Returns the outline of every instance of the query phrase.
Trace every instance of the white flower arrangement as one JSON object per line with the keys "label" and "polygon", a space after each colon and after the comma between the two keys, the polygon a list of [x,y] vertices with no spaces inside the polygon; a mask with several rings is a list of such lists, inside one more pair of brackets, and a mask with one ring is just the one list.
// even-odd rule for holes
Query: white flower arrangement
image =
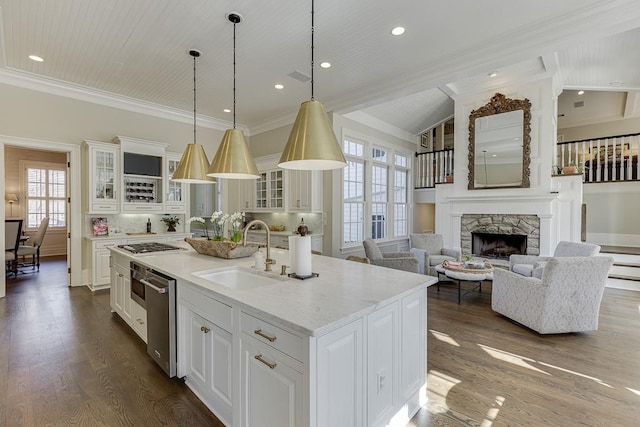
{"label": "white flower arrangement", "polygon": [[229,222],[229,240],[236,242],[240,242],[242,239],[242,233],[241,228],[244,218],[244,212],[235,212],[231,214],[226,214],[221,211],[214,211],[210,218],[211,223],[213,227],[213,237],[211,238],[208,232],[207,221],[201,217],[193,217],[188,219],[186,223],[196,222],[202,224],[207,240],[213,240],[220,241],[224,240],[225,223]]}

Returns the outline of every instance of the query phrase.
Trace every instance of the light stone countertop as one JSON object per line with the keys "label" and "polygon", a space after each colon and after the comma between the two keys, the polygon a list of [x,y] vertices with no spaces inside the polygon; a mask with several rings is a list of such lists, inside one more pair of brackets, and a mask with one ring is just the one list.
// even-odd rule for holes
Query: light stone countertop
{"label": "light stone countertop", "polygon": [[271,257],[277,261],[272,273],[260,272],[261,275],[270,275],[279,280],[273,284],[246,290],[236,290],[204,280],[191,273],[233,266],[252,269],[255,258],[251,257],[228,260],[199,254],[182,241],[180,244],[187,249],[179,252],[162,252],[137,256],[114,247],[108,249],[177,279],[179,293],[179,281],[184,280],[200,287],[220,301],[257,311],[266,320],[274,320],[302,334],[313,336],[323,335],[419,289],[437,283],[435,277],[385,268],[336,258],[312,255],[312,271],[319,273],[319,277],[302,280],[279,275],[282,264],[288,265],[288,250],[271,249]]}

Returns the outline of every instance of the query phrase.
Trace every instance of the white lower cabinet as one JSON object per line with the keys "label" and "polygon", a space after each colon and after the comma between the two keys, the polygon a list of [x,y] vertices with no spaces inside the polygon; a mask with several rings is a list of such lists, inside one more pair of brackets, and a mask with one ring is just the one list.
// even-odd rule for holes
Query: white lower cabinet
{"label": "white lower cabinet", "polygon": [[147,340],[147,319],[146,310],[131,299],[131,288],[129,262],[126,257],[111,254],[111,275],[110,300],[112,311],[117,313],[143,340],[146,344]]}
{"label": "white lower cabinet", "polygon": [[186,373],[188,385],[197,389],[202,398],[208,400],[217,416],[226,422],[232,420],[232,335],[190,310],[187,315],[188,333],[186,342],[187,348]]}
{"label": "white lower cabinet", "polygon": [[270,317],[224,301],[224,297],[187,282],[178,282],[178,376],[185,376],[186,383],[225,425],[270,427],[297,426],[315,427],[388,425],[392,419],[407,424],[409,416],[417,411],[425,381],[426,359],[426,341],[425,290],[416,291],[320,336],[308,336],[297,332]]}
{"label": "white lower cabinet", "polygon": [[250,337],[242,336],[240,340],[241,348],[241,420],[239,425],[258,427],[294,427],[304,425],[302,416],[303,406],[302,400],[303,392],[303,377],[300,364],[284,354],[267,346]]}

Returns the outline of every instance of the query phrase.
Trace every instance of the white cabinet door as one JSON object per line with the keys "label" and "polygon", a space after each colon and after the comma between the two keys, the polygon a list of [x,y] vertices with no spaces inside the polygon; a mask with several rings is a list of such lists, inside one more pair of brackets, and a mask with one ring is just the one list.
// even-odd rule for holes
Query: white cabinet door
{"label": "white cabinet door", "polygon": [[303,374],[292,368],[293,363],[285,355],[262,344],[251,338],[241,337],[241,346],[242,408],[242,418],[240,425],[251,427],[294,427],[303,425],[302,420],[303,405],[302,400]]}
{"label": "white cabinet door", "polygon": [[110,283],[110,251],[107,249],[97,249],[94,253],[94,266],[95,270],[94,273],[93,286],[106,284]]}
{"label": "white cabinet door", "polygon": [[425,339],[426,322],[425,291],[421,291],[404,297],[401,301],[401,335],[400,352],[401,356],[400,365],[400,388],[402,401],[405,401],[423,385],[426,377],[426,357],[427,345]]}
{"label": "white cabinet door", "polygon": [[232,394],[233,390],[232,381],[232,334],[220,328],[192,311],[188,311],[187,360],[187,382],[199,391],[218,417],[228,424],[232,418]]}
{"label": "white cabinet door", "polygon": [[89,202],[87,212],[90,213],[111,213],[118,212],[119,208],[118,202],[119,176],[119,148],[113,144],[89,141],[84,141],[87,152],[86,161],[88,165],[88,185],[89,193],[88,198]]}
{"label": "white cabinet door", "polygon": [[173,213],[185,213],[187,204],[187,193],[188,189],[187,184],[171,181],[171,177],[177,168],[182,156],[177,153],[166,153],[165,162],[165,187],[166,191],[164,199],[165,201],[165,211]]}
{"label": "white cabinet door", "polygon": [[316,410],[317,426],[321,427],[342,426],[364,426],[363,405],[364,383],[363,376],[364,366],[363,353],[363,321],[359,319],[335,331],[320,337],[317,342],[317,406]]}
{"label": "white cabinet door", "polygon": [[399,354],[399,323],[398,304],[394,303],[373,313],[368,317],[367,340],[367,350],[368,358],[367,369],[368,399],[367,403],[368,413],[368,420],[367,425],[372,426],[384,425],[393,416],[398,386]]}
{"label": "white cabinet door", "polygon": [[288,170],[286,175],[287,193],[287,211],[292,212],[322,212],[322,171],[316,171]]}

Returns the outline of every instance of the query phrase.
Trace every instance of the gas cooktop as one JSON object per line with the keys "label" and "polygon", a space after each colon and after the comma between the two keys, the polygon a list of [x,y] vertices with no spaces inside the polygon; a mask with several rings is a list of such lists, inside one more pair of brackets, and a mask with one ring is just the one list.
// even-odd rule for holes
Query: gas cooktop
{"label": "gas cooktop", "polygon": [[160,252],[177,250],[181,250],[182,248],[162,243],[154,242],[146,242],[144,243],[137,243],[122,245],[118,245],[117,247],[132,253],[136,254],[140,254],[156,252]]}

